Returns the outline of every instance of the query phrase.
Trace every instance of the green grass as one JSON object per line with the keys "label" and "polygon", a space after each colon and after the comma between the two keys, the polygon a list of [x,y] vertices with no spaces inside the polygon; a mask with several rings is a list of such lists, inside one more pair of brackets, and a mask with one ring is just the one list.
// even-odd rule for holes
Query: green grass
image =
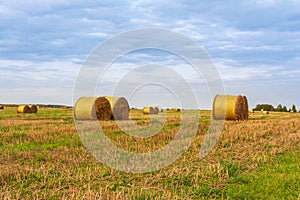
{"label": "green grass", "polygon": [[230,178],[226,187],[225,193],[225,197],[231,199],[295,199],[300,198],[300,153],[298,148],[296,152],[289,151],[285,152],[270,160],[266,163],[260,166],[256,169],[248,172],[241,172],[237,175]]}

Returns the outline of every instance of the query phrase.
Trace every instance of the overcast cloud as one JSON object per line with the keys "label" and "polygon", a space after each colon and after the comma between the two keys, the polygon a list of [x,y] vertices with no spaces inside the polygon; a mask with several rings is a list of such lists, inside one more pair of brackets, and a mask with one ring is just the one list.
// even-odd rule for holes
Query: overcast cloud
{"label": "overcast cloud", "polygon": [[[270,103],[274,105],[281,103],[290,107],[293,103],[300,107],[300,94],[297,89],[300,82],[300,1],[261,0],[245,1],[139,1],[85,1],[47,0],[43,1],[33,0],[26,1],[10,0],[0,2],[0,103],[47,103],[72,105],[73,86],[80,68],[90,52],[99,44],[117,34],[134,29],[148,27],[164,28],[176,31],[192,39],[205,49],[219,71],[224,83],[226,94],[243,94],[248,96],[251,108],[258,103]],[[118,60],[106,76],[107,80],[116,81],[136,65],[158,62],[165,65],[172,66],[190,82],[202,88],[203,80],[195,81],[196,76],[189,70],[181,70],[189,64],[170,54],[144,51],[133,53]],[[201,102],[201,108],[210,108],[210,102]],[[143,99],[139,98],[132,106],[140,106]],[[104,89],[99,95],[105,95]]]}

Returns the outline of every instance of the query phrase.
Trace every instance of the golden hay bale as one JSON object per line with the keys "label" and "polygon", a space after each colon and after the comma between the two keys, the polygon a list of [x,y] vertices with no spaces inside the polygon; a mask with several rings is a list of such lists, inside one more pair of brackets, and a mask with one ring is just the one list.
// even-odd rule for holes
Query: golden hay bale
{"label": "golden hay bale", "polygon": [[31,111],[30,112],[30,107],[27,105],[21,105],[17,107],[17,113],[21,113],[25,114],[26,113],[30,113]]}
{"label": "golden hay bale", "polygon": [[237,96],[227,95],[216,95],[213,105],[213,118],[216,119],[235,120],[241,120],[245,119],[246,114],[244,114],[245,110],[245,104],[241,95]]}
{"label": "golden hay bale", "polygon": [[159,109],[158,107],[154,107],[153,110],[154,108],[154,113],[152,114],[158,114],[160,110]]}
{"label": "golden hay bale", "polygon": [[154,108],[152,107],[144,107],[143,110],[143,114],[154,114]]}
{"label": "golden hay bale", "polygon": [[75,119],[80,120],[94,120],[98,119],[99,120],[109,120],[111,117],[112,113],[109,101],[106,98],[102,97],[80,97],[82,98],[78,99],[75,105],[74,112]]}
{"label": "golden hay bale", "polygon": [[4,106],[0,105],[0,109],[3,110],[4,108]]}
{"label": "golden hay bale", "polygon": [[262,114],[268,115],[269,113],[269,111],[262,111]]}
{"label": "golden hay bale", "polygon": [[130,109],[128,101],[123,97],[117,97],[107,96],[103,96],[109,101],[111,108],[112,112],[111,119],[118,120],[126,120],[130,117],[129,116]]}
{"label": "golden hay bale", "polygon": [[29,105],[30,111],[30,113],[37,113],[38,109],[36,105]]}

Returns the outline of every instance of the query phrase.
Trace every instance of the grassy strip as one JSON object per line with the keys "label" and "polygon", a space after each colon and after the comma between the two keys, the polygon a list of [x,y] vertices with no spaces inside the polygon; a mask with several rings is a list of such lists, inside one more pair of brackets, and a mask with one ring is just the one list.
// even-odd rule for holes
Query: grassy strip
{"label": "grassy strip", "polygon": [[295,199],[300,198],[300,150],[298,149],[294,151],[287,151],[279,155],[265,164],[259,167],[255,170],[248,172],[239,174],[230,178],[227,185],[224,194],[226,198],[231,199]]}

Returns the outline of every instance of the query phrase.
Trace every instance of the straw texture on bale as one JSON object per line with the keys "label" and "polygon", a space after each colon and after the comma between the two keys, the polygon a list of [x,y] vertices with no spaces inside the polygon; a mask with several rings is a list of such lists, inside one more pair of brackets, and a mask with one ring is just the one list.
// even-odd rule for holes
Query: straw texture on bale
{"label": "straw texture on bale", "polygon": [[82,98],[78,99],[75,105],[74,112],[75,119],[80,120],[110,120],[112,113],[109,101],[106,98],[102,97],[80,97]]}
{"label": "straw texture on bale", "polygon": [[154,107],[153,110],[154,108],[154,113],[152,114],[158,114],[160,110],[159,109],[158,107]]}
{"label": "straw texture on bale", "polygon": [[144,107],[143,110],[143,114],[154,114],[154,108],[152,107]]}
{"label": "straw texture on bale", "polygon": [[213,118],[215,119],[236,120],[247,120],[248,118],[248,102],[246,97],[242,97],[241,95],[237,96],[227,95],[217,95],[214,100],[213,107]]}
{"label": "straw texture on bale", "polygon": [[248,101],[246,96],[242,96],[243,104],[243,108],[242,106],[243,111],[243,115],[242,119],[244,120],[248,120],[249,116],[249,110]]}
{"label": "straw texture on bale", "polygon": [[18,105],[17,112],[18,113],[25,113],[23,114],[27,113],[31,113],[30,107],[27,105],[20,105],[19,107]]}
{"label": "straw texture on bale", "polygon": [[104,99],[105,97],[108,101],[111,107],[112,115],[111,114],[111,119],[118,120],[126,120],[130,117],[129,116],[130,109],[128,101],[123,97],[119,97],[105,96]]}
{"label": "straw texture on bale", "polygon": [[4,109],[4,106],[0,105],[0,108],[1,110]]}
{"label": "straw texture on bale", "polygon": [[30,113],[37,113],[38,109],[36,105],[29,105],[30,111]]}

